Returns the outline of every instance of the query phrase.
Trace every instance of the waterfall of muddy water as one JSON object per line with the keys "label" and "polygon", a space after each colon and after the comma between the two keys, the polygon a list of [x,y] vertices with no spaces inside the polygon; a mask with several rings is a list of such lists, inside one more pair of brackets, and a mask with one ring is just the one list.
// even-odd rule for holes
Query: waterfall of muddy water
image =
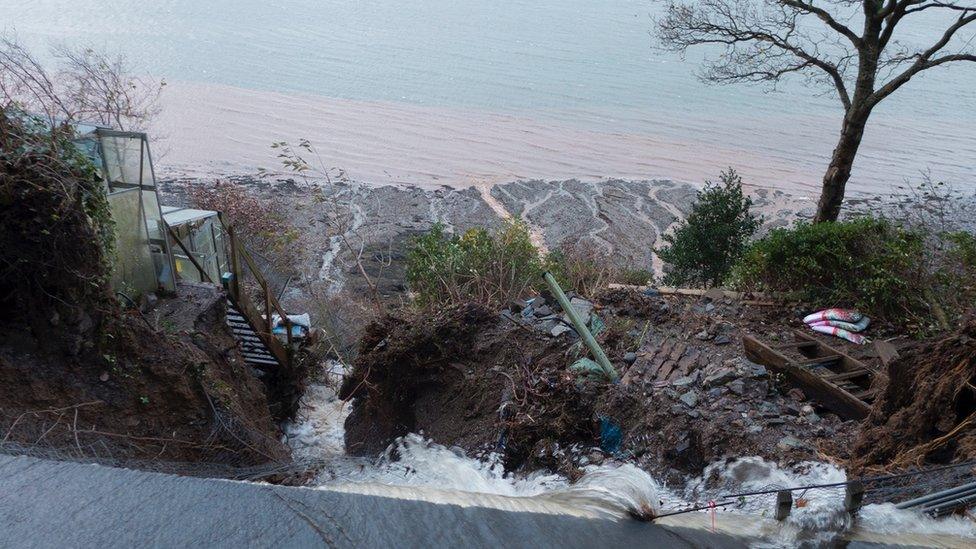
{"label": "waterfall of muddy water", "polygon": [[[588,516],[610,516],[624,519],[635,511],[656,513],[720,500],[725,494],[846,481],[845,472],[831,464],[808,462],[787,469],[752,456],[710,465],[699,478],[690,479],[683,488],[667,487],[642,470],[628,463],[585,467],[583,477],[574,483],[559,475],[542,471],[520,476],[505,472],[498,455],[477,459],[467,456],[462,449],[443,446],[414,433],[402,438],[376,460],[346,456],[343,447],[343,426],[348,410],[328,385],[310,385],[298,419],[285,430],[296,459],[326,459],[329,463],[312,482],[322,488],[395,497],[417,497],[418,493],[440,494],[435,501],[462,504],[481,504],[479,493],[510,498],[516,503],[526,498],[554,509],[572,509]],[[794,493],[794,501],[803,500],[784,523],[743,519],[744,514],[754,518],[771,517],[775,504],[776,494],[742,497],[735,505],[715,510],[717,530],[754,539],[756,547],[820,546],[853,525],[843,510],[843,487]],[[884,534],[945,535],[976,540],[976,524],[964,518],[933,519],[886,504],[864,506],[856,523],[860,535]],[[342,370],[336,366],[331,375],[341,378]],[[700,515],[710,522],[709,511],[701,511]],[[665,518],[663,524],[682,524]]]}

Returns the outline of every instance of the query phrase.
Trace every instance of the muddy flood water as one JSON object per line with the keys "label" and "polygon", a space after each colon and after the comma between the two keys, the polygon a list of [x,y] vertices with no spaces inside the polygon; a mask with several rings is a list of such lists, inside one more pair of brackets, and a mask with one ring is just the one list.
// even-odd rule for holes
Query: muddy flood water
{"label": "muddy flood water", "polygon": [[[632,464],[610,462],[586,467],[584,476],[574,482],[559,475],[542,471],[526,475],[506,473],[497,455],[479,459],[467,456],[461,448],[448,448],[417,433],[401,438],[380,457],[370,459],[346,456],[343,447],[343,423],[350,410],[326,384],[309,387],[298,419],[286,428],[287,439],[297,460],[319,460],[326,458],[329,463],[310,484],[326,489],[424,499],[440,503],[477,504],[479,494],[529,500],[596,516],[611,516],[627,521],[634,508],[649,507],[657,514],[704,505],[730,492],[745,492],[842,482],[848,478],[843,470],[827,463],[807,462],[785,469],[756,457],[745,456],[732,462],[709,465],[699,478],[688,478],[683,486],[668,486]],[[696,525],[752,539],[755,547],[817,546],[831,541],[854,526],[843,510],[843,489],[827,489],[804,492],[806,503],[782,523],[768,524],[776,499],[775,493],[741,499],[739,505],[662,518],[663,524]],[[976,526],[966,518],[932,519],[911,511],[895,509],[891,504],[866,505],[858,516],[857,531],[861,539],[906,540],[963,547],[976,539]],[[484,505],[498,505],[494,499]],[[341,374],[340,365],[332,373]]]}

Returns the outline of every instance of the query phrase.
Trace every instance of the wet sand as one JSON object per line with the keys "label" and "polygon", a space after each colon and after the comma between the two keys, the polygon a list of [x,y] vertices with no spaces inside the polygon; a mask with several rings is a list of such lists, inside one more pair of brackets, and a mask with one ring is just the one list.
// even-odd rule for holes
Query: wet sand
{"label": "wet sand", "polygon": [[248,174],[260,169],[281,170],[281,163],[270,145],[277,140],[297,143],[300,138],[309,139],[321,155],[324,167],[341,167],[353,180],[377,185],[398,184],[463,187],[528,179],[567,179],[598,180],[609,177],[628,179],[670,179],[699,182],[716,176],[724,166],[763,166],[764,177],[750,180],[757,185],[775,186],[782,178],[797,179],[789,164],[762,157],[741,147],[709,148],[707,161],[699,157],[700,149],[694,142],[666,139],[633,133],[605,133],[529,117],[378,102],[355,101],[308,95],[261,92],[225,86],[170,84],[166,89],[162,114],[155,127],[163,137],[158,147],[166,153],[159,163],[163,172],[205,175],[225,173]]}

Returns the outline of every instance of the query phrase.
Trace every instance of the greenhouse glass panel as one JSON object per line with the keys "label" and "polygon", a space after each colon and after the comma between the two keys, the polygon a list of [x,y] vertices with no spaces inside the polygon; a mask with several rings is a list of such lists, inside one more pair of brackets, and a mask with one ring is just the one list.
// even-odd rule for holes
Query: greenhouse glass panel
{"label": "greenhouse glass panel", "polygon": [[113,193],[107,197],[115,224],[116,242],[116,256],[113,268],[113,288],[135,300],[144,293],[156,291],[158,285],[155,264],[150,251],[149,240],[140,203],[140,193],[138,189]]}
{"label": "greenhouse glass panel", "polygon": [[102,155],[104,159],[106,172],[111,190],[113,191],[142,185],[143,138],[115,135],[101,135]]}

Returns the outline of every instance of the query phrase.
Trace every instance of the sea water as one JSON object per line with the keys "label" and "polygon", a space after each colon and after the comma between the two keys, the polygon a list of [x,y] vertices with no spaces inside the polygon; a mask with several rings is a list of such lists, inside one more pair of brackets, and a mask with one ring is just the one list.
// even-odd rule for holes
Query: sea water
{"label": "sea water", "polygon": [[[430,0],[351,2],[343,0],[231,1],[0,0],[0,30],[14,32],[37,52],[50,43],[87,44],[123,53],[138,70],[168,80],[161,116],[153,130],[161,136],[159,170],[192,173],[245,172],[279,165],[269,143],[310,137],[329,167],[338,166],[360,181],[462,186],[527,178],[671,178],[698,183],[732,164],[754,185],[814,194],[840,129],[841,107],[832,92],[821,93],[801,80],[787,81],[775,93],[758,86],[706,86],[697,78],[702,57],[719,52],[694,50],[685,58],[657,49],[651,31],[663,3],[646,0]],[[925,171],[958,187],[976,191],[976,64],[962,64],[921,75],[879,106],[871,122],[850,184],[853,191],[888,194]],[[895,38],[919,46],[934,41],[947,21],[929,14],[908,19]],[[966,45],[975,31],[966,30],[952,47]]]}

